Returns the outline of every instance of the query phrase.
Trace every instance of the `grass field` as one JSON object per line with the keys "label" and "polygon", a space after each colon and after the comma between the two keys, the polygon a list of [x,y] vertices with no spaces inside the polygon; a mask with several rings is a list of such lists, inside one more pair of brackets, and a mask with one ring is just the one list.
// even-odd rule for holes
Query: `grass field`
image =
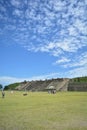
{"label": "grass field", "polygon": [[23,96],[23,92],[15,92],[12,94],[9,92],[5,92],[5,98],[3,99],[2,100],[1,93],[0,91],[0,130],[87,130],[87,92],[61,92],[54,94],[50,94],[43,92],[44,93],[38,92],[29,92],[27,96]]}

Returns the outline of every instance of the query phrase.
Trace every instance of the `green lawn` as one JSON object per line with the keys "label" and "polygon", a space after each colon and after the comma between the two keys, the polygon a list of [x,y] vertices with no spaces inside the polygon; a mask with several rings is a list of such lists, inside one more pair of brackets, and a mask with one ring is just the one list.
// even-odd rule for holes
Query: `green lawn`
{"label": "green lawn", "polygon": [[2,100],[1,93],[0,91],[0,130],[87,130],[87,92],[61,92],[54,94],[50,94],[43,92],[29,92],[27,96],[23,96],[23,92],[15,92],[12,94],[9,92],[5,92],[5,98],[3,99]]}

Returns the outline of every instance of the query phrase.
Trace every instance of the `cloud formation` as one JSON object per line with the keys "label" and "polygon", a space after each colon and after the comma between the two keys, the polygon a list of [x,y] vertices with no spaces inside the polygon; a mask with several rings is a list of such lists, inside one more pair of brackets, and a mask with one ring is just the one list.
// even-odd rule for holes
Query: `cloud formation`
{"label": "cloud formation", "polygon": [[[87,2],[84,0],[82,2],[75,0],[77,1],[70,1],[68,2],[67,0],[63,1],[59,0],[60,1],[55,0],[53,1],[51,0],[47,1],[43,1],[43,2],[39,0],[32,1],[24,0],[26,1],[16,0],[11,0],[8,2],[7,0],[5,1],[1,1],[0,4],[0,18],[2,21],[3,26],[2,26],[5,31],[7,30],[10,34],[11,29],[13,31],[11,39],[21,42],[21,43],[26,45],[27,43],[28,48],[31,48],[31,44],[37,48],[42,45],[43,46],[49,45],[50,43],[54,43],[56,47],[58,44],[60,48],[61,45],[64,51],[76,51],[86,45],[87,26],[86,11]],[[9,8],[10,6],[10,10]],[[22,36],[22,40],[21,38]],[[64,47],[65,45],[65,49]]]}

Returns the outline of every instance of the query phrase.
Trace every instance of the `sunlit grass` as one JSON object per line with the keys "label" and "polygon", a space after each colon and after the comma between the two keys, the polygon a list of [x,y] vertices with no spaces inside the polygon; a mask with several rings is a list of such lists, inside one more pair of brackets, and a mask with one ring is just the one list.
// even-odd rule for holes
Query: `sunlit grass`
{"label": "sunlit grass", "polygon": [[87,130],[87,93],[85,92],[60,92],[55,94],[51,94],[38,92],[29,92],[27,96],[23,96],[23,92],[15,92],[12,94],[9,92],[5,92],[5,97],[3,100],[1,97],[1,92],[0,95],[0,130],[54,130]]}

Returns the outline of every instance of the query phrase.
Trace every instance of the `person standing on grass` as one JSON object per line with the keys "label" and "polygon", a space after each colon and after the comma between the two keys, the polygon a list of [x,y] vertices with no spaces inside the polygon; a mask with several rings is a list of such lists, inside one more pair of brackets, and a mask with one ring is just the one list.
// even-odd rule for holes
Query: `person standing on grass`
{"label": "person standing on grass", "polygon": [[0,85],[0,89],[2,92],[2,98],[6,97],[5,96],[4,88],[3,87],[1,83]]}
{"label": "person standing on grass", "polygon": [[6,97],[5,96],[5,93],[2,89],[2,98]]}

